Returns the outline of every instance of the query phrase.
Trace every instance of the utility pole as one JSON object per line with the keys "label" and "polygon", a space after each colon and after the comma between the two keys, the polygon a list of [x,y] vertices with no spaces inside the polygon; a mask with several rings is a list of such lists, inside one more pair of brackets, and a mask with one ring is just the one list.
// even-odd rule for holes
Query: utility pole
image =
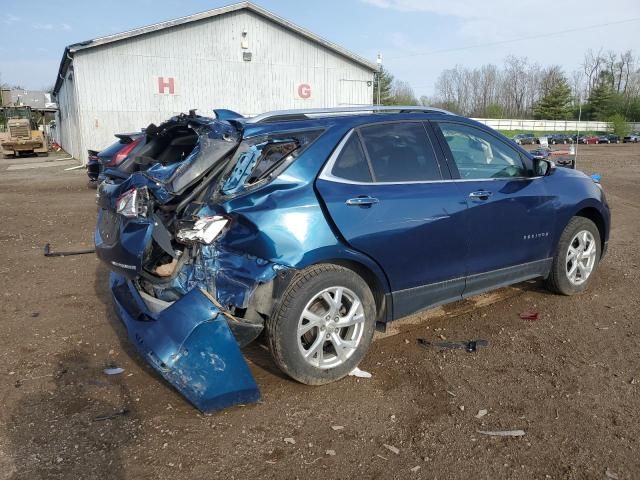
{"label": "utility pole", "polygon": [[382,61],[382,57],[380,52],[378,52],[377,59],[378,70],[377,75],[377,88],[378,92],[377,93],[377,105],[380,106],[381,104],[381,81]]}
{"label": "utility pole", "polygon": [[577,168],[578,149],[579,139],[579,135],[581,118],[582,108],[580,95],[578,95],[579,113],[577,126],[577,130],[575,148],[574,169]]}

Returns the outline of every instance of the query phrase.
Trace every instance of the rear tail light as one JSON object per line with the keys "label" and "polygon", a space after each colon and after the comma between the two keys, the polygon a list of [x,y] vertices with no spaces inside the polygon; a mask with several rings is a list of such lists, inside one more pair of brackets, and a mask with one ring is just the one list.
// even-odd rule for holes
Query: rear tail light
{"label": "rear tail light", "polygon": [[146,188],[138,189],[134,188],[123,193],[116,201],[116,212],[128,218],[134,218],[140,216],[147,216],[147,209],[146,200],[148,199],[148,195]]}
{"label": "rear tail light", "polygon": [[196,221],[195,226],[191,229],[183,229],[177,232],[177,240],[182,243],[188,244],[196,242],[206,244],[211,244],[219,235],[227,224],[229,220],[223,216],[213,216],[203,217]]}
{"label": "rear tail light", "polygon": [[106,164],[107,167],[115,167],[119,165],[123,160],[127,158],[132,151],[140,142],[143,138],[138,138],[125,145],[122,149],[118,151],[118,153],[114,155],[111,161]]}

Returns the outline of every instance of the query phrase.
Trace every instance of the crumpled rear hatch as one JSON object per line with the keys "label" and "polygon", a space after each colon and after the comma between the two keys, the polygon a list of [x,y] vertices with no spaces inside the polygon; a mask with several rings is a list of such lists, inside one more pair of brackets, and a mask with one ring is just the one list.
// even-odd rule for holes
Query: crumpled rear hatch
{"label": "crumpled rear hatch", "polygon": [[164,130],[145,146],[145,150],[134,160],[138,162],[137,170],[120,183],[108,180],[100,184],[98,191],[98,220],[95,236],[97,255],[115,270],[131,279],[144,273],[145,261],[156,256],[149,250],[154,248],[175,258],[178,254],[171,246],[171,235],[168,229],[174,228],[180,211],[209,185],[211,179],[220,174],[230,153],[234,151],[241,141],[242,131],[239,125],[232,121],[224,121],[201,117],[180,117],[180,123],[170,131]]}

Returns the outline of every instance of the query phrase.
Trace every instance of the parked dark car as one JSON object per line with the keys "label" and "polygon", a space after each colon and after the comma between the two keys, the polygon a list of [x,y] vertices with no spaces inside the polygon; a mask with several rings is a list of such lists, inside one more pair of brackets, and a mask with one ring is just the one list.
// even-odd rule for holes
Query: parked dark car
{"label": "parked dark car", "polygon": [[632,133],[628,135],[623,138],[623,143],[636,143],[640,142],[640,132],[632,132]]}
{"label": "parked dark car", "polygon": [[[428,107],[370,107],[272,112],[249,118],[216,119],[189,114],[184,128],[148,142],[149,154],[134,161],[140,168],[125,179],[107,177],[98,190],[99,211],[95,239],[97,253],[111,271],[110,284],[116,311],[126,326],[133,344],[153,367],[202,411],[256,400],[260,394],[239,349],[263,333],[275,363],[294,380],[315,386],[343,378],[359,364],[370,346],[375,328],[382,329],[391,321],[436,305],[466,298],[499,287],[534,278],[543,278],[551,291],[571,296],[586,289],[608,247],[610,212],[601,186],[584,174],[534,157],[499,133],[473,120]],[[167,149],[176,143],[184,145],[193,140],[180,154]]]}
{"label": "parked dark car", "polygon": [[604,134],[598,134],[598,143],[605,143],[609,144],[614,143],[620,143],[620,137],[614,134],[606,133]]}
{"label": "parked dark car", "polygon": [[106,148],[100,151],[88,150],[87,174],[90,182],[90,186],[96,186],[102,180],[101,176],[106,168],[116,168],[130,155],[134,155],[144,141],[144,132],[136,132],[127,134],[117,134],[115,135],[118,140]]}
{"label": "parked dark car", "polygon": [[521,134],[518,134],[513,137],[512,140],[519,145],[536,144],[540,144],[539,140],[536,136],[531,133],[525,133]]}
{"label": "parked dark car", "polygon": [[573,143],[573,139],[570,135],[553,133],[554,134],[549,134],[547,135],[548,143],[551,144],[566,144]]}
{"label": "parked dark car", "polygon": [[529,152],[533,159],[541,160],[545,160],[549,158],[551,155],[551,150],[548,148],[541,147],[543,148],[539,148],[529,151]]}

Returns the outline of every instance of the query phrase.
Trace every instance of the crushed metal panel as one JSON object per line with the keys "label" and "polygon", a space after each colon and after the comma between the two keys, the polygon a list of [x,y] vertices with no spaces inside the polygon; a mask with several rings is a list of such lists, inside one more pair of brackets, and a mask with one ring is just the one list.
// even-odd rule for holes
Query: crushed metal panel
{"label": "crushed metal panel", "polygon": [[[131,316],[132,306],[123,304],[134,301],[141,309],[144,305],[133,285],[122,276],[112,273],[110,279],[116,310],[126,327],[130,339],[140,353],[165,379],[202,412],[213,412],[233,405],[254,403],[260,399],[260,392],[222,312],[209,296],[199,289],[194,288],[178,301],[160,312],[154,320],[148,313],[142,321]],[[121,298],[128,294],[132,299]]]}

